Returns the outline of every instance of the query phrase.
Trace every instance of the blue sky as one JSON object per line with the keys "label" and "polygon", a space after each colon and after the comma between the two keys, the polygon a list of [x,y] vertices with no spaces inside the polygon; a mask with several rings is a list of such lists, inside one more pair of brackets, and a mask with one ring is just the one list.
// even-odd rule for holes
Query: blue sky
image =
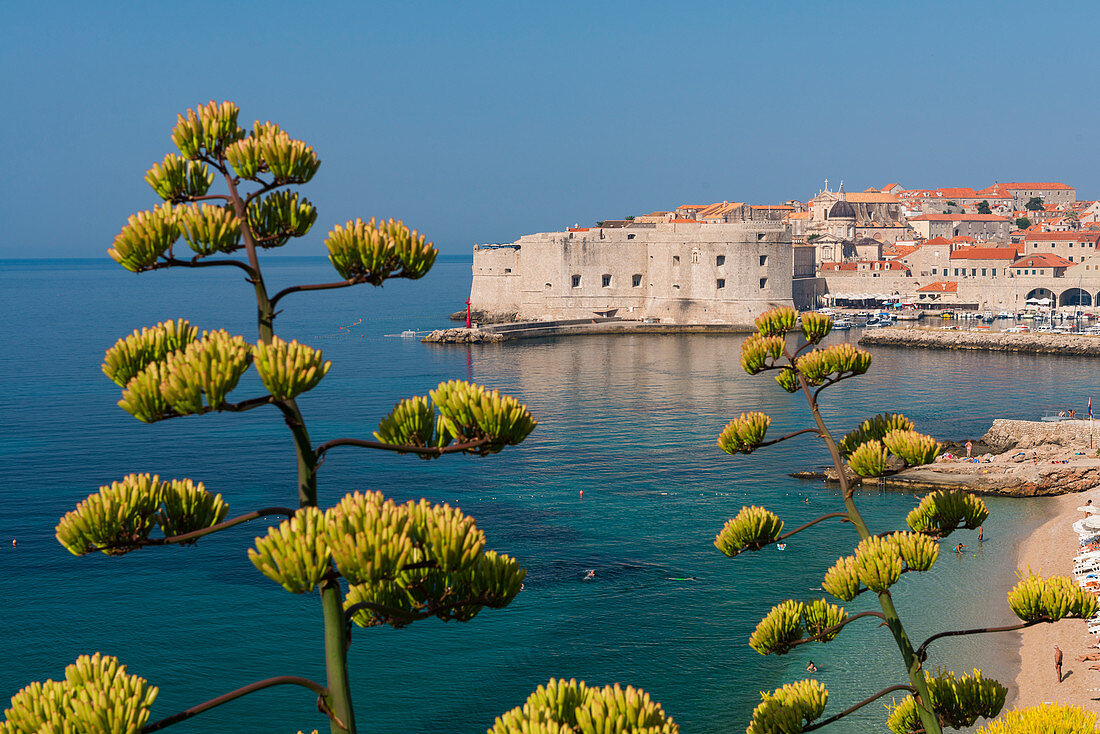
{"label": "blue sky", "polygon": [[328,227],[356,216],[395,216],[426,233],[447,254],[465,253],[476,242],[508,242],[521,235],[692,203],[722,201],[772,202],[815,195],[825,177],[855,190],[897,181],[909,187],[974,186],[1013,180],[1063,181],[1077,186],[1080,198],[1100,198],[1097,182],[1098,6],[1090,3],[696,2],[587,2],[346,3],[224,2],[4,3],[0,10],[0,87],[6,102],[0,130],[6,143],[0,180],[0,257],[102,256],[128,215],[158,201],[143,180],[145,170],[172,149],[169,135],[176,113],[211,99],[237,101],[244,122],[270,119],[316,147],[324,165],[305,193],[321,211],[312,235],[285,248],[288,254],[320,254]]}

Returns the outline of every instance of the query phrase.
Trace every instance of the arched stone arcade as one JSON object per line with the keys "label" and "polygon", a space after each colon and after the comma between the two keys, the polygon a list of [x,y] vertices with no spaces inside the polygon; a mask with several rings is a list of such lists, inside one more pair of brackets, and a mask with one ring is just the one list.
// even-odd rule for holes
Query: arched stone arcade
{"label": "arched stone arcade", "polygon": [[1063,306],[1092,306],[1094,302],[1090,293],[1080,288],[1070,288],[1065,291],[1059,296],[1058,305]]}

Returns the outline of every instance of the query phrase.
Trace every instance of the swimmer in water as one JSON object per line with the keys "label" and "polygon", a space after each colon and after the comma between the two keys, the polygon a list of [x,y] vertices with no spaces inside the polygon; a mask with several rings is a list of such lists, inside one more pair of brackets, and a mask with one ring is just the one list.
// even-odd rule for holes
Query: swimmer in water
{"label": "swimmer in water", "polygon": [[812,659],[808,664],[806,668],[807,672],[818,672],[817,666],[813,663]]}
{"label": "swimmer in water", "polygon": [[777,546],[778,550],[782,551],[786,549],[787,548],[787,544],[783,543],[778,543]]}
{"label": "swimmer in water", "polygon": [[692,576],[690,577],[665,577],[669,580],[682,581],[698,581],[697,577]]}
{"label": "swimmer in water", "polygon": [[595,579],[595,569],[587,569],[584,578],[586,580]]}
{"label": "swimmer in water", "polygon": [[967,549],[968,547],[967,545],[960,543],[954,547],[954,550],[957,555],[961,555],[963,553],[963,549]]}

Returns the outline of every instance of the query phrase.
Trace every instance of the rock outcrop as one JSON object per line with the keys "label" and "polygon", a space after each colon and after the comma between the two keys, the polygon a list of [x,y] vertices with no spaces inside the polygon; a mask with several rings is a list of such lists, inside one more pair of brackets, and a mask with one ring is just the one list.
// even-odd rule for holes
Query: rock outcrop
{"label": "rock outcrop", "polygon": [[451,328],[449,329],[435,330],[420,340],[424,343],[472,344],[476,343],[498,343],[506,340],[502,334],[477,329]]}
{"label": "rock outcrop", "polygon": [[966,331],[901,328],[886,328],[865,333],[857,342],[862,346],[889,346],[937,349],[999,351],[1082,356],[1100,356],[1100,338],[1089,335],[1041,333],[975,332]]}
{"label": "rock outcrop", "polygon": [[[1049,496],[1085,491],[1100,486],[1100,452],[1090,446],[1089,421],[1038,422],[997,419],[987,433],[973,445],[973,459],[967,459],[957,443],[950,443],[933,464],[909,469],[881,479],[863,480],[864,487],[882,486],[888,489],[916,491],[957,488],[981,494],[1022,497]],[[836,473],[831,467],[823,473],[795,475],[836,482]]]}

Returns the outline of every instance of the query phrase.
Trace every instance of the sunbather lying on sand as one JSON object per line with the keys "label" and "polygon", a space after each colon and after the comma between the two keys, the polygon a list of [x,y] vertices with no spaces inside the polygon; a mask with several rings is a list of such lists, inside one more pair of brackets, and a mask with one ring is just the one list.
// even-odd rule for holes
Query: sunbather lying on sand
{"label": "sunbather lying on sand", "polygon": [[1089,653],[1079,657],[1076,659],[1080,662],[1089,661],[1100,661],[1100,652],[1096,653]]}

